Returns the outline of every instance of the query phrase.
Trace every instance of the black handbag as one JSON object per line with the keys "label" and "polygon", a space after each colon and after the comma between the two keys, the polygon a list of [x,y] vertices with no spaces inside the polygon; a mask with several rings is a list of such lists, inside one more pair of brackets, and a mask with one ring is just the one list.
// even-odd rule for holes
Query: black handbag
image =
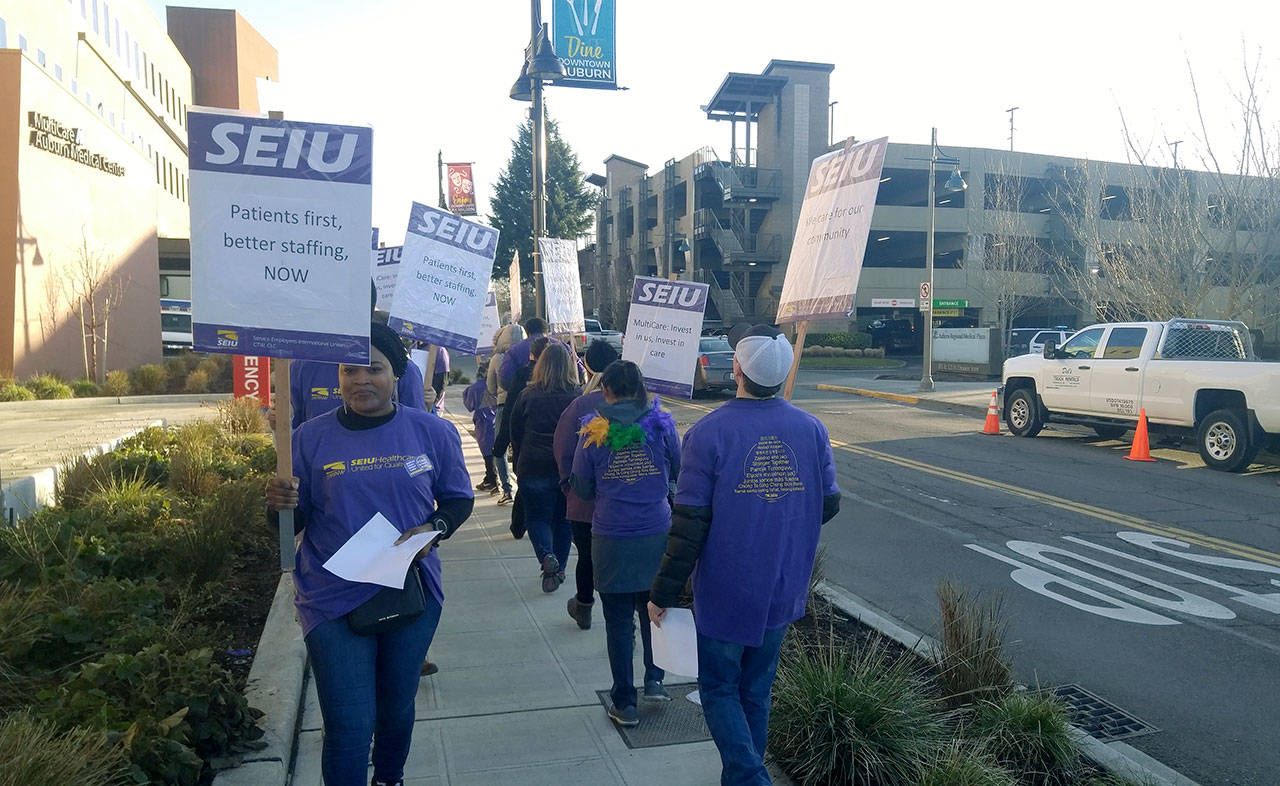
{"label": "black handbag", "polygon": [[416,560],[407,572],[403,589],[383,588],[369,600],[346,615],[347,622],[351,630],[358,635],[373,635],[395,631],[409,624],[425,612],[425,591],[419,567]]}

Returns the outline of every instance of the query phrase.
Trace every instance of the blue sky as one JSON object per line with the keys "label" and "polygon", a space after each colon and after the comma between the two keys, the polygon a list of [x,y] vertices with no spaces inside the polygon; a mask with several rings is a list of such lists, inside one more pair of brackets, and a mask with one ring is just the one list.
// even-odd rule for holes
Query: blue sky
{"label": "blue sky", "polygon": [[[600,171],[603,159],[614,152],[658,168],[707,144],[727,156],[729,124],[710,122],[700,110],[729,71],[758,73],[772,58],[831,62],[836,135],[927,144],[930,126],[938,126],[940,145],[1008,148],[1008,108],[1017,105],[1015,147],[1021,151],[1125,161],[1119,109],[1142,144],[1167,152],[1166,140],[1183,140],[1178,157],[1185,163],[1197,159],[1201,134],[1192,115],[1187,60],[1194,67],[1211,134],[1228,157],[1234,135],[1231,89],[1240,87],[1242,61],[1264,55],[1264,104],[1280,122],[1280,2],[1225,0],[1216,3],[1080,0],[1072,4],[1021,2],[834,3],[824,0],[618,1],[618,77],[626,92],[548,88],[548,109],[587,171]],[[236,9],[278,49],[285,112],[302,120],[369,124],[375,128],[374,221],[390,244],[402,238],[411,200],[435,202],[437,149],[449,160],[473,160],[482,213],[527,106],[508,99],[529,36],[529,5],[521,0],[362,0],[236,0],[199,5]],[[165,3],[148,0],[162,20]],[[544,18],[550,21],[552,1],[544,0]]]}

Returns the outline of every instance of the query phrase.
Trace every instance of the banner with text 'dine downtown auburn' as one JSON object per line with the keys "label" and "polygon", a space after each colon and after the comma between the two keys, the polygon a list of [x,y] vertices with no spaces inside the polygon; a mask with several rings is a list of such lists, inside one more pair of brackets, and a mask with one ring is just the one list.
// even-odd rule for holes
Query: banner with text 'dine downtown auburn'
{"label": "banner with text 'dine downtown auburn'", "polygon": [[351,363],[369,362],[371,190],[372,128],[292,121],[193,110],[189,114],[192,298],[194,348],[199,351]]}

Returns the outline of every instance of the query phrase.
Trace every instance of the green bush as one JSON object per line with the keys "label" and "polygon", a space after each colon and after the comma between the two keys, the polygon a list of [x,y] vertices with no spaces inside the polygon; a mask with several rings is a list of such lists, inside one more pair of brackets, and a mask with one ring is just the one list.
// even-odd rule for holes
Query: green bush
{"label": "green bush", "polygon": [[137,395],[155,395],[165,392],[168,376],[164,366],[153,364],[145,364],[136,368],[131,375],[130,380],[132,391]]}
{"label": "green bush", "polygon": [[262,714],[251,708],[236,688],[231,674],[217,664],[208,648],[179,654],[157,644],[133,654],[114,653],[82,667],[71,679],[57,689],[40,693],[45,715],[62,728],[81,726],[122,733],[132,762],[131,770],[138,783],[154,782],[192,786],[199,782],[205,759],[258,747],[253,743],[263,735],[255,722]]}
{"label": "green bush", "polygon": [[1047,784],[1068,784],[1079,762],[1079,751],[1070,734],[1068,717],[1062,705],[1052,696],[1029,692],[1014,692],[993,700],[984,700],[975,705],[965,731],[966,735],[989,749],[1001,764],[1016,773],[1022,781]]}
{"label": "green bush", "polygon": [[213,392],[232,392],[232,379],[233,369],[230,355],[215,355],[202,358],[195,369],[206,374],[209,381],[209,390]]}
{"label": "green bush", "polygon": [[447,376],[447,383],[450,385],[466,385],[470,383],[470,379],[460,370],[453,370],[451,369]]}
{"label": "green bush", "polygon": [[80,398],[95,397],[101,395],[101,390],[98,384],[92,380],[88,379],[81,379],[74,382],[71,386],[75,397]]}
{"label": "green bush", "polygon": [[190,394],[206,393],[209,388],[209,377],[207,373],[201,370],[197,369],[187,375],[183,389],[183,392]]}
{"label": "green bush", "polygon": [[770,723],[769,750],[780,765],[802,784],[858,784],[915,784],[925,763],[933,759],[944,730],[934,715],[935,705],[913,663],[903,658],[892,658],[880,644],[852,650],[832,633],[822,641],[806,644],[792,638],[784,649],[773,690],[773,706]]}
{"label": "green bush", "polygon": [[33,392],[37,399],[45,400],[62,399],[69,399],[74,397],[73,389],[57,377],[51,374],[38,374],[23,382],[24,386]]}
{"label": "green bush", "polygon": [[32,786],[36,784],[73,784],[77,786],[124,786],[127,782],[123,748],[102,732],[81,728],[60,731],[51,724],[34,718],[27,712],[18,712],[5,717],[0,723],[0,760],[5,764],[0,770],[0,786]]}
{"label": "green bush", "polygon": [[184,360],[180,357],[170,357],[165,360],[163,366],[166,374],[167,382],[166,393],[182,393],[186,378],[190,370]]}
{"label": "green bush", "polygon": [[108,396],[119,397],[129,395],[131,388],[128,372],[120,370],[114,370],[107,373],[102,389],[103,393]]}
{"label": "green bush", "polygon": [[[217,403],[217,421],[223,430],[230,434],[261,434],[266,428],[267,423],[258,398],[249,396],[221,401]],[[243,454],[249,456],[250,451]]]}
{"label": "green bush", "polygon": [[819,346],[824,346],[842,349],[863,349],[871,346],[871,338],[869,334],[858,332],[848,333],[825,333],[807,334],[804,347]]}
{"label": "green bush", "polygon": [[10,381],[0,386],[0,402],[30,401],[36,399],[36,394],[26,387]]}

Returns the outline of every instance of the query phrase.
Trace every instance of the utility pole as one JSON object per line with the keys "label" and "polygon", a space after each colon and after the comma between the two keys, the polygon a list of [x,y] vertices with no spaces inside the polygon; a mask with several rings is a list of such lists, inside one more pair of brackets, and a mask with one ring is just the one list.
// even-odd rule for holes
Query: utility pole
{"label": "utility pole", "polygon": [[1009,115],[1009,146],[1010,152],[1013,152],[1014,148],[1014,112],[1021,107],[1015,106],[1005,110]]}
{"label": "utility pole", "polygon": [[444,167],[442,155],[442,150],[439,150],[437,164],[438,168],[439,208],[443,210],[447,210],[447,206],[443,184],[444,178]]}
{"label": "utility pole", "polygon": [[834,137],[834,107],[839,101],[832,101],[828,104],[829,110],[828,146],[832,145]]}
{"label": "utility pole", "polygon": [[1178,153],[1178,146],[1184,141],[1179,139],[1171,142],[1167,142],[1172,149],[1173,168],[1176,169],[1178,166],[1178,161],[1177,157]]}

